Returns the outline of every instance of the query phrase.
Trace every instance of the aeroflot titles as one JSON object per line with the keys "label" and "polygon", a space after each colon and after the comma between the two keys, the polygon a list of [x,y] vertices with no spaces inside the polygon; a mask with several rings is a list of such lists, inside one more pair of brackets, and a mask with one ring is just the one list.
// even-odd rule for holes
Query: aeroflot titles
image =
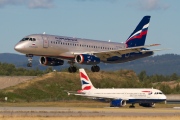
{"label": "aeroflot titles", "polygon": [[60,40],[73,41],[77,41],[77,39],[75,38],[68,38],[60,37],[56,37],[54,38]]}

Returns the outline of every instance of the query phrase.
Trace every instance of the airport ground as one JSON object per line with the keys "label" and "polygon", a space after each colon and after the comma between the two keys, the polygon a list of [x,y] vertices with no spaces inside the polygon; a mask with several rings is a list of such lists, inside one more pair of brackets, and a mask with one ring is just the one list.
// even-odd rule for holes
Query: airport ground
{"label": "airport ground", "polygon": [[141,107],[137,104],[136,103],[136,108],[129,108],[129,105],[125,106],[126,107],[114,108],[110,108],[108,103],[104,103],[93,101],[80,101],[82,102],[76,101],[61,101],[59,102],[46,102],[14,103],[0,103],[0,120],[53,120],[85,120],[110,120],[108,119],[115,120],[119,119],[124,120],[153,120],[176,120],[180,119],[180,104],[156,104],[155,108],[147,108]]}
{"label": "airport ground", "polygon": [[[110,120],[108,119],[115,120],[153,120],[179,120],[180,118],[180,95],[169,95],[167,100],[171,100],[171,104],[167,102],[167,104],[162,103],[156,104],[155,108],[146,108],[142,107],[137,104],[135,104],[135,108],[129,108],[129,104],[124,107],[116,108],[111,108],[109,107],[109,103],[97,102],[92,100],[86,101],[69,101],[47,102],[17,102],[13,103],[7,102],[0,102],[0,120],[92,120],[90,119],[97,120]],[[0,87],[0,89],[4,89],[2,88],[18,84],[26,81],[30,78],[27,79],[22,77],[20,78],[15,79],[11,77],[1,77],[3,81],[1,82],[3,83]]]}

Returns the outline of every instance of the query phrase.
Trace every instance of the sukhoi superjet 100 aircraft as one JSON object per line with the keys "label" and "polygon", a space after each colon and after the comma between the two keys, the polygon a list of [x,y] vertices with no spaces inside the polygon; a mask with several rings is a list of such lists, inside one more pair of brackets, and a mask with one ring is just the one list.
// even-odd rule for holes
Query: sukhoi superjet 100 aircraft
{"label": "sukhoi superjet 100 aircraft", "polygon": [[86,73],[84,69],[79,69],[81,85],[82,85],[82,89],[77,91],[78,92],[68,92],[69,95],[73,94],[74,95],[83,96],[91,99],[100,100],[109,100],[110,102],[110,107],[119,107],[124,106],[127,104],[125,103],[133,104],[129,107],[134,107],[135,102],[136,103],[139,103],[140,106],[147,107],[154,107],[155,105],[155,103],[162,102],[166,100],[166,97],[160,90],[151,88],[106,88],[102,89],[100,88],[96,89],[91,82],[91,81]]}
{"label": "sukhoi superjet 100 aircraft", "polygon": [[28,62],[27,66],[30,67],[32,66],[32,57],[35,56],[41,56],[39,62],[40,60],[40,63],[46,66],[57,66],[62,65],[64,64],[64,60],[67,60],[70,65],[68,69],[69,72],[77,72],[77,68],[73,65],[76,63],[88,65],[92,65],[91,70],[92,72],[96,72],[100,71],[100,67],[97,65],[101,62],[106,63],[121,63],[130,61],[149,56],[153,55],[154,51],[157,51],[155,50],[151,50],[146,48],[149,47],[156,46],[160,44],[143,45],[145,44],[146,37],[148,30],[150,20],[150,16],[144,16],[140,22],[132,33],[125,42],[126,43],[119,43],[107,41],[94,40],[71,37],[43,34],[35,34],[29,35],[25,37],[16,44],[14,49],[19,52],[25,54],[28,58]]}

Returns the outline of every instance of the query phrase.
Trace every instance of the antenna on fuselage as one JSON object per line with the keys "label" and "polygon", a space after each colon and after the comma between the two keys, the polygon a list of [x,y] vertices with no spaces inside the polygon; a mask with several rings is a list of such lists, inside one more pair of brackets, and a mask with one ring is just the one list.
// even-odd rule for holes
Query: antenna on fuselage
{"label": "antenna on fuselage", "polygon": [[45,32],[42,33],[45,34]]}

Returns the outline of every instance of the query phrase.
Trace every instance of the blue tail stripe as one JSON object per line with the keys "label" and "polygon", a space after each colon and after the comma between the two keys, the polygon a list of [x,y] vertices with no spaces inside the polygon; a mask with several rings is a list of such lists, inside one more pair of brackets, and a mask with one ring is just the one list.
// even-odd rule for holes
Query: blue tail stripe
{"label": "blue tail stripe", "polygon": [[90,84],[88,83],[83,80],[80,81],[82,81],[82,85],[86,84]]}
{"label": "blue tail stripe", "polygon": [[[148,31],[148,26],[147,28],[143,28],[144,26],[148,24],[150,20],[150,16],[144,16],[143,18],[137,26],[135,30],[133,32],[128,38],[126,42],[127,47],[128,47],[143,46],[145,43],[146,35],[148,34],[143,34],[142,37],[137,38],[133,36],[137,36],[141,34],[142,32],[147,31]],[[141,31],[140,33],[136,34],[137,32]]]}

